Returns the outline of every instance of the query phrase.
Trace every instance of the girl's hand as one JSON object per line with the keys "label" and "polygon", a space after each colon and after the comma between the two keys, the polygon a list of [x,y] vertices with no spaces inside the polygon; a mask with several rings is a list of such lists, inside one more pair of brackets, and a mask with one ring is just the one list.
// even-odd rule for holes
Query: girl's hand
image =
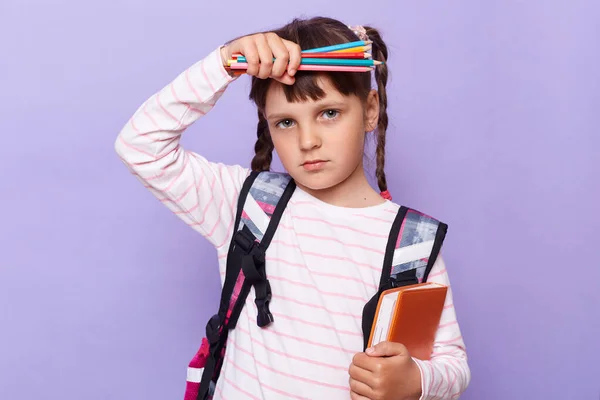
{"label": "girl's hand", "polygon": [[362,353],[356,354],[349,369],[351,396],[351,400],[406,400],[419,399],[421,395],[421,380],[420,371],[403,344],[389,342],[382,342]]}
{"label": "girl's hand", "polygon": [[228,45],[221,48],[221,54],[224,64],[231,58],[232,54],[237,53],[241,53],[246,57],[248,65],[246,74],[263,79],[272,78],[285,84],[292,85],[295,81],[294,75],[299,67],[301,60],[301,51],[300,46],[293,42],[282,39],[275,33],[270,32],[268,33],[261,33],[243,37],[234,41]]}

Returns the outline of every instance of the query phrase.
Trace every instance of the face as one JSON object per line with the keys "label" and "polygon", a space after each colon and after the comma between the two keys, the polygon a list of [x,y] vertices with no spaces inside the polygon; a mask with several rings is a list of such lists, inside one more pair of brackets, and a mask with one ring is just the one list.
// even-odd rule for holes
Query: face
{"label": "face", "polygon": [[266,96],[265,113],[273,143],[283,165],[299,186],[312,191],[324,190],[358,179],[366,180],[362,166],[365,136],[366,132],[373,131],[377,127],[378,107],[377,91],[371,91],[366,101],[362,102],[356,95],[345,96],[338,92],[327,77],[320,77],[319,84],[326,94],[321,100],[291,103],[287,101],[281,85],[273,81]]}

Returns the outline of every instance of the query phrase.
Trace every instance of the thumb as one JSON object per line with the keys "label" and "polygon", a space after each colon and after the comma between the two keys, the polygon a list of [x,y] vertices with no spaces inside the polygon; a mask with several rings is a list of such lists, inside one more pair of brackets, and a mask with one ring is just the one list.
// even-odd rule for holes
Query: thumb
{"label": "thumb", "polygon": [[403,344],[387,341],[382,342],[374,346],[369,348],[364,352],[371,357],[388,357],[400,355],[409,354],[406,348]]}

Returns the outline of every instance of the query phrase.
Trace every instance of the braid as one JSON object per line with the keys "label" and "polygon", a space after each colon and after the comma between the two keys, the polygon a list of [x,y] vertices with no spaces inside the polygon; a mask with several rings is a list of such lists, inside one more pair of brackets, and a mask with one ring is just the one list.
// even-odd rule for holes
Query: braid
{"label": "braid", "polygon": [[373,43],[374,58],[378,60],[384,61],[384,63],[376,67],[375,72],[375,78],[377,85],[379,100],[379,115],[377,133],[376,162],[376,176],[378,183],[379,189],[383,192],[387,191],[387,183],[384,170],[385,164],[385,153],[386,131],[388,126],[387,103],[387,96],[386,87],[388,79],[388,68],[387,66],[388,50],[379,33],[376,29],[369,27],[365,27],[368,37]]}
{"label": "braid", "polygon": [[255,155],[252,160],[251,165],[251,169],[254,171],[269,171],[272,159],[272,154],[274,147],[269,133],[267,120],[264,117],[261,111],[259,109],[258,114],[259,121],[257,125],[257,140],[255,146]]}

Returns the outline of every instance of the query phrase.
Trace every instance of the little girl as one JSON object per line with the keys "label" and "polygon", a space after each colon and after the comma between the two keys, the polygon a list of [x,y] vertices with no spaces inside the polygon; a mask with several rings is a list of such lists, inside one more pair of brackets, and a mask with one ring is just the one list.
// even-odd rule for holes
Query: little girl
{"label": "little girl", "polygon": [[[377,66],[375,72],[376,89],[371,88],[370,72],[298,72],[302,50],[360,40],[371,40],[373,59],[387,61],[387,49],[377,30],[369,27],[350,28],[335,19],[317,18],[295,21],[275,31],[246,36],[217,48],[149,99],[135,113],[116,140],[116,151],[131,171],[161,202],[217,248],[221,278],[225,278],[228,249],[232,238],[239,194],[250,169],[214,163],[180,145],[180,138],[185,129],[209,112],[229,85],[238,78],[224,68],[234,52],[243,54],[248,62],[247,74],[253,76],[250,96],[258,108],[257,142],[250,170],[269,171],[274,149],[296,186],[266,253],[266,270],[272,291],[270,309],[275,322],[265,327],[257,326],[257,307],[249,294],[235,327],[229,334],[226,351],[214,394],[214,399],[457,399],[470,382],[470,369],[449,289],[430,360],[414,359],[401,343],[383,342],[363,352],[362,309],[377,291],[389,232],[400,206],[390,200],[384,170],[386,128],[388,124],[386,87],[387,64]],[[378,193],[369,185],[363,167],[364,145],[370,135],[376,135]],[[450,285],[443,259],[438,256],[427,281]]]}

